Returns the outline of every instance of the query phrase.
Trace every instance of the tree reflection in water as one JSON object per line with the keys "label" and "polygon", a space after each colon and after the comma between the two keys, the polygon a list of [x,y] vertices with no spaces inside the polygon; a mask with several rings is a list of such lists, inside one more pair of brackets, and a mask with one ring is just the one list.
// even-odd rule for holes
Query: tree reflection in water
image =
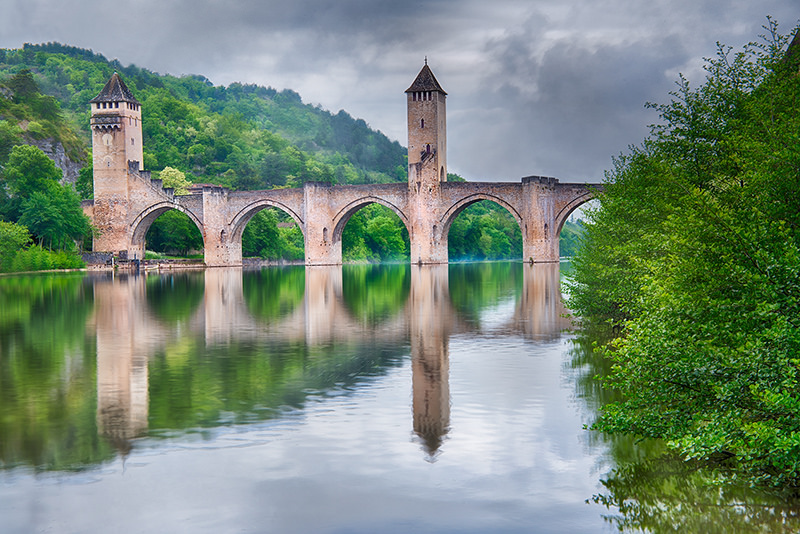
{"label": "tree reflection in water", "polygon": [[[610,512],[604,517],[621,532],[731,533],[800,532],[800,505],[792,493],[751,488],[739,483],[726,471],[724,462],[714,465],[702,465],[676,457],[669,452],[663,443],[655,440],[641,440],[625,435],[605,436],[592,432],[593,441],[605,441],[616,466],[601,482],[605,490],[586,501],[604,507]],[[593,347],[610,339],[613,333],[598,327],[581,331],[573,340],[571,366],[583,370],[576,381],[577,394],[583,401],[589,414],[597,414],[604,404],[617,399],[618,393],[601,387],[599,378],[609,371],[612,363]]]}

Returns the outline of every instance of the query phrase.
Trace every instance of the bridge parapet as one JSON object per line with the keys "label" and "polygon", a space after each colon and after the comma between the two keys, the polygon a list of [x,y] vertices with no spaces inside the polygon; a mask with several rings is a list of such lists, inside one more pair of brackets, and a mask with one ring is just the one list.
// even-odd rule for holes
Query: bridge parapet
{"label": "bridge parapet", "polygon": [[520,180],[523,184],[536,183],[547,186],[553,187],[559,183],[558,178],[533,175],[531,176],[524,177]]}

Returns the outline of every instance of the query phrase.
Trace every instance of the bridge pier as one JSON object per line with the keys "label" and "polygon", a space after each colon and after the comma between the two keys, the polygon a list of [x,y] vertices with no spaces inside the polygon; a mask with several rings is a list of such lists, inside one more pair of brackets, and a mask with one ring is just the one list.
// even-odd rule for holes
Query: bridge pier
{"label": "bridge pier", "polygon": [[413,221],[409,232],[410,248],[410,262],[413,264],[437,264],[448,263],[448,249],[447,242],[442,235],[441,225],[437,225],[435,222],[425,219]]}
{"label": "bridge pier", "polygon": [[235,236],[229,223],[231,219],[227,208],[229,204],[228,200],[229,192],[225,187],[203,187],[203,219],[204,260],[206,265],[211,267],[222,266],[242,266],[242,245],[240,236]]}
{"label": "bridge pier", "polygon": [[526,177],[522,179],[522,229],[523,261],[533,263],[550,263],[559,261],[559,230],[556,218],[556,189],[558,182],[555,178],[535,177]]}
{"label": "bridge pier", "polygon": [[305,244],[305,259],[306,265],[342,265],[342,252],[341,235],[336,236],[334,227],[336,214],[333,210],[330,195],[333,186],[329,183],[315,182],[306,182],[303,188],[304,198]]}

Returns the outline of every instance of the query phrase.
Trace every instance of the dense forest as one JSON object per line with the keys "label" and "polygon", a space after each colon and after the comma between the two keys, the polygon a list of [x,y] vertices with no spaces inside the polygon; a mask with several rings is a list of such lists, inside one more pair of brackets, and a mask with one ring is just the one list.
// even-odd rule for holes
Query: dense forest
{"label": "dense forest", "polygon": [[[158,74],[134,65],[125,66],[92,51],[54,43],[37,45],[27,44],[21,49],[0,49],[0,220],[7,222],[0,236],[5,252],[0,269],[12,270],[11,251],[35,248],[62,251],[59,261],[33,250],[39,261],[18,262],[15,268],[67,266],[65,258],[78,252],[81,243],[91,246],[91,231],[86,220],[55,232],[64,215],[37,225],[22,216],[25,209],[33,215],[35,200],[40,211],[53,205],[75,213],[78,200],[92,196],[92,178],[88,104],[116,70],[143,105],[144,166],[182,195],[192,183],[211,183],[239,190],[251,190],[301,186],[307,180],[346,184],[402,182],[407,179],[406,149],[342,110],[335,114],[305,103],[294,91],[238,83],[218,87],[202,76],[176,76]],[[521,234],[509,214],[498,205],[483,202],[466,210],[453,225],[450,236],[450,256],[454,259],[500,259],[521,257]],[[343,235],[345,259],[353,261],[403,261],[409,254],[407,230],[392,213],[376,205],[357,213]],[[284,213],[267,211],[258,214],[244,232],[244,255],[272,259],[296,260],[303,257],[303,236]],[[157,219],[147,235],[148,251],[184,255],[202,250],[201,234],[184,215],[173,211]],[[34,200],[13,183],[20,165],[17,147],[30,145],[41,149],[63,169],[63,178],[50,168],[41,177],[49,180],[46,190],[38,191]],[[581,227],[569,225],[564,234],[568,237],[563,250],[570,255],[578,242]],[[458,175],[449,175],[449,180],[462,180]],[[42,158],[30,152],[24,158]]]}
{"label": "dense forest", "polygon": [[[699,465],[712,468],[717,475],[707,478],[717,485],[723,477],[800,493],[800,249],[800,37],[789,46],[771,19],[762,40],[737,51],[720,45],[717,56],[706,61],[707,80],[696,88],[681,77],[669,103],[654,105],[661,118],[643,143],[617,158],[597,207],[590,212],[584,230],[584,246],[575,258],[570,307],[588,324],[609,323],[618,335],[602,349],[614,364],[604,382],[622,398],[606,407],[594,427],[602,431],[658,439],[691,471]],[[637,498],[626,491],[624,468],[608,486],[620,492],[606,501],[623,509]]]}

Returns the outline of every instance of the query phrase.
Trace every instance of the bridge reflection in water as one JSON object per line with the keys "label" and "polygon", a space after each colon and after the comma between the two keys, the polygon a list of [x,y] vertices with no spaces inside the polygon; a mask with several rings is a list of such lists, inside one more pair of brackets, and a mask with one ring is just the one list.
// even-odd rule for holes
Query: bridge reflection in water
{"label": "bridge reflection in water", "polygon": [[[452,272],[460,266],[437,265],[400,267],[410,280],[407,296],[399,310],[377,322],[354,313],[343,291],[343,267],[306,267],[302,300],[292,308],[267,319],[254,314],[246,301],[243,279],[253,273],[243,273],[242,269],[208,269],[195,275],[204,290],[194,309],[179,321],[165,321],[148,304],[148,291],[155,291],[147,276],[103,277],[94,280],[95,314],[90,327],[96,329],[97,351],[97,420],[99,433],[108,438],[123,455],[131,449],[131,440],[148,433],[148,365],[155,354],[189,336],[203,339],[207,347],[220,347],[247,342],[278,341],[323,348],[334,343],[355,343],[368,347],[410,347],[412,383],[413,429],[430,459],[436,455],[450,428],[449,362],[451,337],[459,334],[514,335],[537,341],[555,339],[569,324],[561,299],[559,266],[555,264],[516,264],[509,267],[521,270],[522,287],[517,289],[513,312],[488,327],[477,326],[467,311],[454,305],[450,292]],[[460,293],[476,291],[476,287],[458,287]],[[470,283],[459,278],[457,284]]]}

